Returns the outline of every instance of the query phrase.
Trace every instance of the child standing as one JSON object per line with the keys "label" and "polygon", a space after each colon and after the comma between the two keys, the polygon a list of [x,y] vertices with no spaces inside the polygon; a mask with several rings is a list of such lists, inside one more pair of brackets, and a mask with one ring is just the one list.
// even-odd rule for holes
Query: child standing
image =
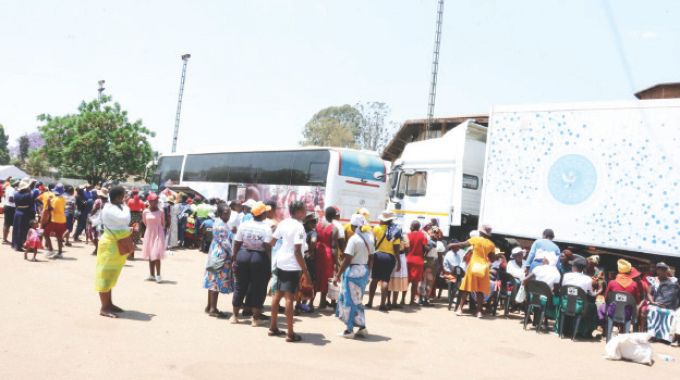
{"label": "child standing", "polygon": [[165,258],[166,254],[165,221],[164,211],[159,208],[159,202],[157,194],[152,192],[148,195],[147,200],[150,206],[142,212],[142,220],[146,227],[144,234],[142,252],[143,258],[149,261],[149,266],[150,274],[146,281],[155,281],[158,283],[162,283],[161,272],[161,260]]}
{"label": "child standing", "polygon": [[33,253],[31,261],[35,262],[36,261],[37,250],[43,248],[42,243],[42,238],[43,230],[39,228],[39,223],[36,219],[32,223],[31,228],[28,230],[27,239],[25,243],[24,260],[28,260],[27,255],[29,251]]}

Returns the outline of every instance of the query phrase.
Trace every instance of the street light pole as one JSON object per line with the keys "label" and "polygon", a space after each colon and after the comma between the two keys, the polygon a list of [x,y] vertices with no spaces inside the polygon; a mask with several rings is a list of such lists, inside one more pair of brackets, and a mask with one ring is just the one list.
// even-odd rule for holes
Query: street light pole
{"label": "street light pole", "polygon": [[186,73],[187,65],[188,61],[191,56],[190,54],[185,54],[181,56],[183,63],[180,82],[180,87],[177,106],[175,124],[172,144],[172,148],[171,152],[174,153],[176,152],[177,143],[180,120],[181,109]]}

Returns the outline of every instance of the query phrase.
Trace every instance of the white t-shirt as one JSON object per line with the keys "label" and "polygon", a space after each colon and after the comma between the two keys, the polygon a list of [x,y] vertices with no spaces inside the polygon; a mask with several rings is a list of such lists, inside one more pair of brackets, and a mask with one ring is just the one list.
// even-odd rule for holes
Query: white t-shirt
{"label": "white t-shirt", "polygon": [[337,220],[333,220],[332,223],[337,229],[338,231],[338,239],[344,239],[346,238],[343,224],[339,221]]}
{"label": "white t-shirt", "polygon": [[582,273],[574,272],[570,272],[563,275],[562,286],[575,286],[580,288],[584,290],[588,294],[593,295],[592,279],[591,277]]}
{"label": "white t-shirt", "polygon": [[301,268],[296,259],[295,254],[295,245],[305,246],[306,235],[304,227],[297,219],[290,218],[281,221],[273,235],[274,239],[281,240],[281,245],[276,254],[276,265],[278,269],[289,271],[300,271]]}
{"label": "white t-shirt", "polygon": [[264,246],[272,241],[272,235],[271,228],[262,221],[251,220],[240,225],[233,241],[241,242],[244,249],[263,252],[266,247]]}
{"label": "white t-shirt", "polygon": [[539,265],[532,270],[536,280],[546,283],[553,290],[554,285],[560,283],[560,274],[556,267],[552,265]]}
{"label": "white t-shirt", "polygon": [[237,213],[232,210],[229,220],[227,223],[227,227],[228,226],[230,230],[237,229],[240,225],[240,219],[241,214]]}
{"label": "white t-shirt", "polygon": [[506,272],[515,278],[519,280],[523,280],[525,276],[524,267],[525,263],[524,261],[519,266],[515,260],[510,260],[512,261],[509,261],[506,268]]}
{"label": "white t-shirt", "polygon": [[349,239],[345,250],[345,254],[352,256],[351,264],[357,264],[364,265],[368,264],[369,256],[374,253],[374,240],[372,234],[364,233],[356,233]]}
{"label": "white t-shirt", "polygon": [[11,198],[13,199],[15,192],[16,192],[14,188],[10,186],[8,186],[5,190],[2,201],[4,206],[11,207],[16,207],[14,202],[11,202],[10,199]]}

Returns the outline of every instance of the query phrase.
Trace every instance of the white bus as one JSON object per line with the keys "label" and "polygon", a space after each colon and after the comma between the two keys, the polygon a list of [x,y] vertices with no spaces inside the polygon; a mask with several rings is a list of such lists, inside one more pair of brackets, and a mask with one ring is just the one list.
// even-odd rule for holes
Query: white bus
{"label": "white bus", "polygon": [[329,206],[337,206],[341,211],[341,220],[346,220],[360,208],[368,209],[374,221],[386,204],[386,163],[374,152],[335,148],[299,148],[290,150],[244,151],[165,155],[159,159],[155,182],[160,190],[173,186],[188,187],[208,198],[218,198],[230,201],[252,199],[264,201],[276,201],[278,205],[277,219],[288,217],[288,205],[295,200],[302,200],[310,212],[323,210]]}

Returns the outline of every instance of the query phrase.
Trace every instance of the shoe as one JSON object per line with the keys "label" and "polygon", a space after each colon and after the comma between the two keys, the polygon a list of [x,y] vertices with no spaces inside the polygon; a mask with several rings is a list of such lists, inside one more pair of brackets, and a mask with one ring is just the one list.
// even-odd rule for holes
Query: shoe
{"label": "shoe", "polygon": [[253,315],[252,310],[248,309],[244,309],[241,314],[242,314],[243,317],[251,317]]}
{"label": "shoe", "polygon": [[365,328],[361,328],[355,333],[355,337],[363,338],[367,337],[369,333],[368,332],[367,328],[363,327]]}
{"label": "shoe", "polygon": [[155,279],[156,283],[160,283],[159,284],[163,282],[161,281],[163,281],[161,276],[159,275],[160,276],[156,276]]}
{"label": "shoe", "polygon": [[677,341],[671,343],[671,347],[679,347],[680,343]]}
{"label": "shoe", "polygon": [[149,275],[145,280],[146,281],[156,281],[156,277],[154,276]]}
{"label": "shoe", "polygon": [[354,333],[346,330],[342,332],[337,335],[340,336],[346,339],[353,339],[354,337]]}
{"label": "shoe", "polygon": [[230,319],[230,321],[229,319],[230,324],[238,324],[239,322],[238,317],[237,319],[236,315],[233,315]]}
{"label": "shoe", "polygon": [[254,327],[259,327],[263,321],[259,319],[253,318],[251,322],[251,326]]}

